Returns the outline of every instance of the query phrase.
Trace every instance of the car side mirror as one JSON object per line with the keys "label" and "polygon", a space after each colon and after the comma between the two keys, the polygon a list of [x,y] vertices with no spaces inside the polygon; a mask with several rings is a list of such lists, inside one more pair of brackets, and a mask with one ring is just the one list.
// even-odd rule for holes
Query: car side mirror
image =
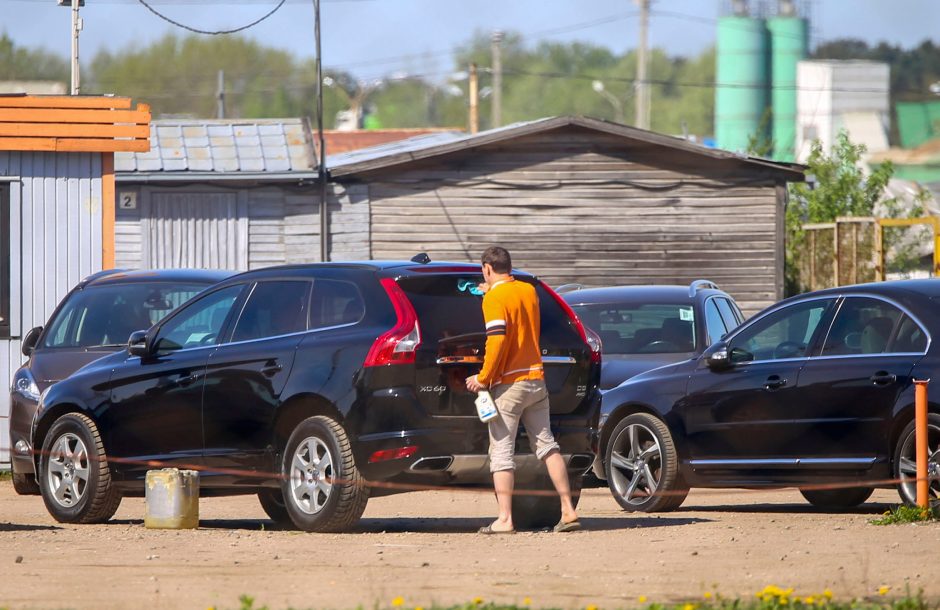
{"label": "car side mirror", "polygon": [[151,351],[151,346],[148,337],[147,331],[143,330],[135,331],[129,336],[127,347],[129,354],[133,356],[145,357],[150,355]]}
{"label": "car side mirror", "polygon": [[703,355],[704,360],[709,369],[716,371],[725,370],[731,368],[730,353],[728,344],[722,341],[719,341],[708,348]]}
{"label": "car side mirror", "polygon": [[21,351],[23,355],[29,357],[34,351],[43,329],[43,326],[37,326],[28,331],[23,340],[21,347]]}

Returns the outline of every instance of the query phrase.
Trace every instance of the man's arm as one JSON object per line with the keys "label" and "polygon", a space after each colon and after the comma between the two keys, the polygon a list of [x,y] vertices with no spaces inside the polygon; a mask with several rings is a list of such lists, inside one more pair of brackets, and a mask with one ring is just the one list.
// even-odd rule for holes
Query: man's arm
{"label": "man's arm", "polygon": [[488,387],[499,379],[503,370],[508,346],[505,340],[506,336],[506,311],[502,304],[490,294],[483,299],[483,310],[486,327],[486,340],[483,366],[477,377],[477,381],[480,385]]}

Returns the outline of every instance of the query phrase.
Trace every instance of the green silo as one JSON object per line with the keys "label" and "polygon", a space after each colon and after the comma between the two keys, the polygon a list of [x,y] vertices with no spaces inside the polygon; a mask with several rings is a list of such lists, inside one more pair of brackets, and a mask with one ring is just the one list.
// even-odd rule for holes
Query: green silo
{"label": "green silo", "polygon": [[769,64],[769,45],[765,20],[738,14],[720,17],[718,23],[716,70],[715,134],[718,147],[729,150],[743,152],[747,150],[749,137],[755,135],[761,139],[761,118],[768,106]]}
{"label": "green silo", "polygon": [[773,158],[783,161],[793,161],[795,157],[795,138],[797,107],[797,63],[808,56],[808,20],[796,16],[794,12],[781,10],[780,15],[767,19],[767,25],[770,35],[771,59],[772,138],[774,145]]}

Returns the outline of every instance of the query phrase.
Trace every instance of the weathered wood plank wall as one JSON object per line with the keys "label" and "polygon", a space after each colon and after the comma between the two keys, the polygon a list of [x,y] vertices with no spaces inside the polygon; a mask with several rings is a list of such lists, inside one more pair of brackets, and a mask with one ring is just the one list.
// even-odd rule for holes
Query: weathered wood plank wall
{"label": "weathered wood plank wall", "polygon": [[381,170],[362,178],[368,184],[371,213],[371,257],[406,260],[419,251],[427,251],[433,259],[475,261],[488,244],[502,244],[512,252],[516,266],[538,274],[554,286],[574,281],[591,286],[643,284],[686,284],[697,278],[711,279],[735,296],[745,313],[752,313],[778,300],[782,264],[778,252],[779,210],[775,183],[748,170],[649,145],[624,146],[624,140],[573,129],[549,132],[412,165],[404,170]]}

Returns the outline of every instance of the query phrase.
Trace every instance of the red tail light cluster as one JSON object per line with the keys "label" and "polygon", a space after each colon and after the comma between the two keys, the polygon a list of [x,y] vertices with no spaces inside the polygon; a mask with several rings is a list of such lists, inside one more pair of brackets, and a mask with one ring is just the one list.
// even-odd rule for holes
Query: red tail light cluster
{"label": "red tail light cluster", "polygon": [[404,292],[393,278],[383,278],[380,282],[387,294],[395,310],[397,321],[391,329],[378,337],[371,347],[365,359],[364,366],[368,367],[395,364],[407,364],[415,362],[415,354],[421,340],[420,331],[416,312]]}

